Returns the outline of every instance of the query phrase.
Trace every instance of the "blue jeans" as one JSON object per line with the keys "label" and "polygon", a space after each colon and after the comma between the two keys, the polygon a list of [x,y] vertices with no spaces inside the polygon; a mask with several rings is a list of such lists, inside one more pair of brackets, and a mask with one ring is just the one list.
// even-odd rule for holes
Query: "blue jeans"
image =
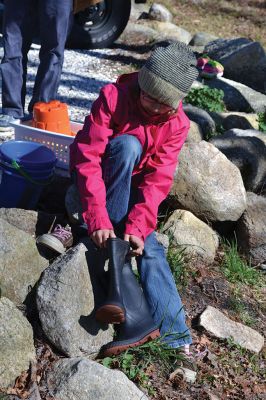
{"label": "blue jeans", "polygon": [[[180,297],[178,292],[162,245],[158,243],[154,231],[146,239],[144,243],[144,251],[142,256],[137,257],[137,263],[141,284],[155,323],[160,325],[161,336],[165,335],[165,341],[172,347],[179,347],[192,342],[191,336],[185,322],[185,315]],[[139,162],[142,154],[142,148],[138,139],[130,135],[122,135],[111,140],[107,146],[104,159],[102,164],[103,174],[103,178],[106,186],[107,206],[108,213],[117,234],[123,233],[124,225],[128,213],[136,201],[136,192],[131,186],[132,171]]]}
{"label": "blue jeans", "polygon": [[5,4],[3,24],[4,56],[1,63],[2,83],[2,110],[3,114],[11,115],[16,118],[22,118],[24,115],[24,110],[26,90],[27,66],[28,59],[27,55],[37,30],[39,33],[41,48],[39,53],[40,63],[35,80],[33,92],[33,96],[29,105],[29,112],[32,112],[34,104],[39,101],[43,101],[47,102],[56,98],[63,63],[65,43],[72,19],[73,0],[6,0]]}

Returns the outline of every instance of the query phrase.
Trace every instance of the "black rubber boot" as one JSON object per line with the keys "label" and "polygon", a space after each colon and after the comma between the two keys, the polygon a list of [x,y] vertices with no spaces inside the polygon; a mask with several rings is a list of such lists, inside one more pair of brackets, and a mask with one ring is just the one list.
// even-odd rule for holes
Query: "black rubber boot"
{"label": "black rubber boot", "polygon": [[107,323],[111,323],[115,324],[123,322],[125,319],[125,309],[124,307],[121,289],[122,271],[125,263],[125,259],[129,251],[130,246],[128,242],[125,241],[118,238],[112,238],[107,240],[107,244],[109,259],[109,286],[108,295],[106,301],[97,309],[96,314],[96,319],[101,322]]}
{"label": "black rubber boot", "polygon": [[131,347],[134,347],[160,336],[159,327],[155,325],[150,313],[150,311],[142,290],[132,270],[131,264],[130,262],[126,262],[123,268],[122,275],[122,280],[121,291],[126,314],[125,315],[125,322],[115,326],[116,334],[115,340],[103,346],[100,351],[99,357],[103,357],[116,355],[126,350]]}

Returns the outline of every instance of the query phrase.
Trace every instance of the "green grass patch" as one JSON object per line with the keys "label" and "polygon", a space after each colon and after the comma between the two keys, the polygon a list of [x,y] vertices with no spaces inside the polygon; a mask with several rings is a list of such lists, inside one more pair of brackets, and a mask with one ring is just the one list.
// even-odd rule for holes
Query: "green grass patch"
{"label": "green grass patch", "polygon": [[177,349],[169,347],[165,342],[171,335],[171,339],[175,339],[187,336],[173,333],[171,334],[166,334],[142,345],[131,348],[117,356],[104,358],[101,362],[105,367],[119,369],[131,380],[143,388],[147,389],[149,395],[155,395],[155,390],[150,382],[149,373],[149,368],[154,365],[156,365],[156,369],[160,368],[160,372],[166,377],[179,366],[185,356]]}
{"label": "green grass patch", "polygon": [[186,261],[185,249],[183,246],[177,247],[170,245],[168,252],[167,259],[169,264],[175,281],[177,286],[180,287],[185,287],[188,285],[190,273],[189,268]]}
{"label": "green grass patch", "polygon": [[258,119],[256,120],[258,120],[259,130],[265,133],[266,133],[266,111],[262,112],[261,112],[256,115],[258,115]]}
{"label": "green grass patch", "polygon": [[8,395],[4,393],[0,393],[0,400],[8,400],[9,398],[9,396]]}
{"label": "green grass patch", "polygon": [[234,311],[244,324],[251,327],[255,325],[257,323],[256,322],[255,318],[250,315],[250,312],[243,302],[243,300],[239,297],[233,296],[235,297],[231,297],[229,301],[229,307],[230,307],[232,311]]}
{"label": "green grass patch", "polygon": [[222,365],[232,368],[232,369],[236,375],[244,375],[247,371],[248,367],[252,373],[258,375],[263,372],[260,367],[260,360],[262,357],[262,355],[252,353],[252,352],[242,347],[236,343],[231,337],[226,340],[226,348],[227,350],[220,354],[219,361]]}
{"label": "green grass patch", "polygon": [[235,240],[231,242],[226,241],[223,246],[224,248],[224,258],[222,264],[222,269],[224,274],[228,280],[232,283],[240,283],[247,284],[252,286],[256,286],[260,284],[261,275],[258,271],[251,267],[251,265],[246,262],[246,260],[239,255],[236,242]]}
{"label": "green grass patch", "polygon": [[128,378],[143,387],[148,389],[149,394],[153,394],[153,388],[149,384],[149,377],[145,371],[146,367],[146,363],[142,364],[138,362],[135,356],[128,351],[127,351],[117,356],[111,357],[107,357],[102,360],[102,365],[108,368],[113,368],[121,370]]}

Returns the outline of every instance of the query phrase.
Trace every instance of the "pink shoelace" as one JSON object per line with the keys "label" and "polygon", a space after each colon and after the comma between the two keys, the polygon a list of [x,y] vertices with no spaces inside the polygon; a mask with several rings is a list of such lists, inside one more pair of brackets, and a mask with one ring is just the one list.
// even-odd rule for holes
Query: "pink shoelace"
{"label": "pink shoelace", "polygon": [[72,237],[71,228],[69,226],[63,227],[59,224],[57,224],[52,234],[54,236],[59,239],[63,240],[67,240]]}

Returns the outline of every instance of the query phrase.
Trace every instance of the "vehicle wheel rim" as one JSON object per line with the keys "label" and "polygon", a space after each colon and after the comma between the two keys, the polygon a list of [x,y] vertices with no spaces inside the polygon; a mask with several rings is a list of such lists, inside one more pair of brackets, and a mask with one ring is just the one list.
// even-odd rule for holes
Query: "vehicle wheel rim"
{"label": "vehicle wheel rim", "polygon": [[110,1],[108,5],[106,0],[105,0],[93,6],[91,6],[80,12],[76,15],[76,22],[80,25],[86,30],[89,31],[100,28],[101,26],[105,24],[109,17]]}

